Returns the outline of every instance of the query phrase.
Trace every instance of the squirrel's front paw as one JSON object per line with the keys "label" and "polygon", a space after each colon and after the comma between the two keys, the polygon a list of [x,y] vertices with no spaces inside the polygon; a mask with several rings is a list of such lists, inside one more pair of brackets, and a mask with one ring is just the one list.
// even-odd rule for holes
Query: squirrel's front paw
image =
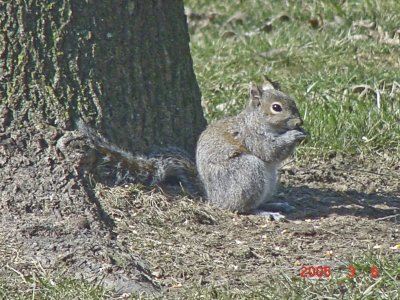
{"label": "squirrel's front paw", "polygon": [[301,141],[307,138],[308,134],[301,128],[297,129],[291,130],[286,133],[290,138],[296,141]]}

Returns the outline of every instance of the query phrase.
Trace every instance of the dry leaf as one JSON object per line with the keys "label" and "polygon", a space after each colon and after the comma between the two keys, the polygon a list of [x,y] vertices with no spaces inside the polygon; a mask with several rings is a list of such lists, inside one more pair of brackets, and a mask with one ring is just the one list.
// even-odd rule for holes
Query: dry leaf
{"label": "dry leaf", "polygon": [[356,34],[349,37],[349,39],[353,41],[357,41],[359,40],[363,41],[369,39],[369,36],[364,34]]}
{"label": "dry leaf", "polygon": [[222,38],[231,38],[236,36],[236,33],[233,31],[224,31],[221,35]]}
{"label": "dry leaf", "polygon": [[155,278],[159,278],[163,276],[164,275],[164,271],[160,268],[157,268],[157,269],[151,272],[151,273]]}
{"label": "dry leaf", "polygon": [[[400,45],[400,30],[397,30],[394,34],[390,34],[386,31],[383,30],[382,26],[378,25],[374,22],[369,20],[361,20],[353,22],[353,26],[356,27],[364,28],[369,29],[369,36],[377,40],[377,42],[384,44],[391,45]],[[365,39],[363,35],[356,35],[351,38],[351,39],[355,40],[360,39]]]}
{"label": "dry leaf", "polygon": [[264,58],[271,58],[288,52],[288,49],[286,48],[276,48],[272,49],[268,50],[270,51],[264,52],[259,53],[260,56]]}
{"label": "dry leaf", "polygon": [[268,32],[272,31],[273,27],[272,25],[272,21],[268,21],[265,23],[258,29],[259,31]]}
{"label": "dry leaf", "polygon": [[375,28],[376,25],[374,21],[368,20],[361,20],[357,21],[354,21],[352,25],[355,27],[358,27],[370,29]]}
{"label": "dry leaf", "polygon": [[190,9],[186,8],[185,13],[187,17],[189,26],[192,28],[200,28],[200,29],[205,27],[212,23],[220,14],[219,14],[215,12],[199,13],[191,11]]}
{"label": "dry leaf", "polygon": [[355,85],[351,87],[351,92],[354,93],[358,93],[362,96],[363,96],[369,92],[371,92],[375,93],[375,90],[370,86],[365,84],[361,84],[359,85]]}
{"label": "dry leaf", "polygon": [[191,11],[190,9],[186,8],[185,11],[185,13],[189,21],[202,20],[206,19],[212,21],[214,21],[216,17],[220,15],[219,13],[213,12],[199,13]]}
{"label": "dry leaf", "polygon": [[247,17],[248,16],[244,13],[239,11],[240,12],[237,12],[232,16],[225,22],[224,26],[228,24],[238,24],[242,25]]}
{"label": "dry leaf", "polygon": [[394,34],[392,38],[390,36],[388,32],[384,31],[382,27],[381,26],[377,26],[377,30],[375,31],[371,30],[370,33],[370,35],[378,40],[378,42],[385,44],[392,45],[400,45],[400,40],[399,36],[400,30],[397,30]]}
{"label": "dry leaf", "polygon": [[322,25],[319,19],[317,18],[311,18],[313,19],[309,19],[308,21],[311,26],[312,27],[316,29],[317,28],[321,27]]}
{"label": "dry leaf", "polygon": [[285,13],[281,13],[277,15],[273,20],[273,21],[277,20],[285,22],[290,21],[290,17]]}
{"label": "dry leaf", "polygon": [[277,21],[285,22],[290,21],[290,17],[285,13],[280,13],[271,19],[267,19],[264,24],[260,27],[259,26],[258,31],[269,32],[273,29],[273,23],[275,23]]}
{"label": "dry leaf", "polygon": [[400,244],[398,244],[394,246],[389,249],[397,250],[400,250]]}
{"label": "dry leaf", "polygon": [[343,25],[345,24],[345,20],[339,16],[335,15],[333,18],[333,21],[331,23],[332,25],[336,25],[338,26]]}

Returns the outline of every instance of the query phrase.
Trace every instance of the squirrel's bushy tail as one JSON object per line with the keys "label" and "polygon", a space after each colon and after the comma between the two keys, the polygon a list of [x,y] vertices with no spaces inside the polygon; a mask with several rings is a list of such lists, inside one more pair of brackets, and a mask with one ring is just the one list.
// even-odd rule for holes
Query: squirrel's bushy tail
{"label": "squirrel's bushy tail", "polygon": [[97,151],[100,159],[97,160],[94,173],[95,177],[103,181],[109,185],[122,185],[130,183],[140,183],[151,186],[159,186],[166,189],[183,190],[192,196],[201,196],[204,194],[202,184],[198,175],[195,163],[188,153],[182,149],[175,147],[171,147],[161,148],[151,152],[147,155],[136,155],[128,151],[126,151],[113,144],[95,130],[80,120],[77,123],[78,130],[87,137],[91,147]]}
{"label": "squirrel's bushy tail", "polygon": [[175,147],[167,147],[158,149],[150,153],[147,158],[153,167],[154,172],[152,174],[153,177],[150,184],[155,185],[164,184],[170,186],[179,186],[192,196],[201,196],[204,194],[202,184],[197,171],[195,163],[188,153],[182,149]]}

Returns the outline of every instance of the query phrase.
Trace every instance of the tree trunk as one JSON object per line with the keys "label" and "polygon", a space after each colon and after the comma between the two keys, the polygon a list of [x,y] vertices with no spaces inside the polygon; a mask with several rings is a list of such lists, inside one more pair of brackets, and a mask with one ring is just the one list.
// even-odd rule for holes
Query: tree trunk
{"label": "tree trunk", "polygon": [[[198,135],[205,125],[200,104],[200,92],[193,72],[186,21],[182,1],[139,1],[71,1],[38,2],[33,0],[0,1],[0,211],[2,223],[0,238],[8,243],[4,256],[8,263],[22,272],[29,273],[38,261],[43,268],[55,269],[63,266],[69,273],[91,279],[103,278],[104,282],[122,291],[141,290],[153,292],[157,289],[143,263],[119,243],[112,218],[106,214],[101,204],[81,175],[81,168],[85,163],[81,145],[74,132],[74,120],[82,119],[96,127],[112,142],[125,149],[135,152],[145,152],[157,146],[175,145],[193,153]],[[15,257],[16,249],[22,253]]]}

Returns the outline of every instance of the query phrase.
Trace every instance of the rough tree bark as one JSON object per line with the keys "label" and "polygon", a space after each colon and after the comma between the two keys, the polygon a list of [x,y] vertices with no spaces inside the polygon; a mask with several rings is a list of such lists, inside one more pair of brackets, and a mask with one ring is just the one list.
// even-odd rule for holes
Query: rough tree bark
{"label": "rough tree bark", "polygon": [[[93,280],[101,278],[105,284],[116,287],[121,292],[136,290],[152,292],[157,290],[143,261],[118,243],[112,218],[105,213],[101,204],[81,175],[83,161],[78,140],[73,140],[74,120],[80,118],[96,127],[110,140],[123,148],[135,151],[146,151],[156,146],[176,145],[193,153],[198,135],[205,125],[200,104],[200,93],[193,71],[188,42],[187,24],[181,0],[121,1],[53,1],[16,0],[0,2],[0,207],[3,266],[8,266],[30,275],[37,266]],[[2,267],[2,273],[13,269]]]}

